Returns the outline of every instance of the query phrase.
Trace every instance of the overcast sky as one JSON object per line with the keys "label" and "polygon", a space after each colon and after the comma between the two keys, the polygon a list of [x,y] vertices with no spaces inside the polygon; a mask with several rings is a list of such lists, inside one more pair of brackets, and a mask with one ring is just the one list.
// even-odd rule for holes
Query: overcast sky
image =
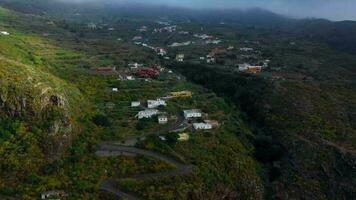
{"label": "overcast sky", "polygon": [[185,7],[198,9],[221,8],[241,8],[258,7],[270,10],[281,14],[288,15],[294,17],[312,17],[325,18],[333,20],[356,20],[356,0],[61,0],[64,1],[104,1],[129,2],[133,2],[164,5],[173,6]]}

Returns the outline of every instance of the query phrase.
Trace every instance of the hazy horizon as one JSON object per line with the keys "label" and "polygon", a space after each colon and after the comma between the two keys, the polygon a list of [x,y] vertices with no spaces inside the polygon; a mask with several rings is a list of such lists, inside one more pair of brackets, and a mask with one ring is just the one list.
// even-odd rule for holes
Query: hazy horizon
{"label": "hazy horizon", "polygon": [[302,18],[314,17],[319,18],[323,18],[331,20],[356,20],[356,0],[341,0],[337,1],[333,0],[58,0],[56,1],[75,2],[81,2],[83,3],[92,1],[101,2],[114,2],[123,4],[128,3],[138,3],[154,5],[162,5],[166,6],[196,9],[236,9],[259,8],[265,9],[279,14],[286,15],[291,17]]}

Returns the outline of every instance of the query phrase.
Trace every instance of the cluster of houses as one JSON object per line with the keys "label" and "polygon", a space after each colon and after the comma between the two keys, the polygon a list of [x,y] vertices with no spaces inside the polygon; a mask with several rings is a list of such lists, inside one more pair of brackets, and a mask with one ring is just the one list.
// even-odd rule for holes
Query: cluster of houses
{"label": "cluster of houses", "polygon": [[[167,114],[158,110],[160,106],[167,106],[167,102],[163,99],[175,98],[179,98],[192,97],[192,92],[190,91],[179,91],[177,92],[171,92],[168,97],[158,98],[154,100],[147,100],[146,108],[143,110],[139,111],[135,117],[139,119],[145,119],[151,118],[154,116],[158,116],[157,120],[159,124],[167,124],[168,122],[168,118]],[[190,121],[196,121],[193,119],[198,119],[203,118],[204,114],[198,109],[191,109],[189,110],[183,110],[183,115],[185,120]],[[206,120],[203,122],[192,123],[194,129],[197,130],[209,130],[213,128],[218,126],[219,124],[218,122],[211,120]],[[134,101],[132,102],[131,103],[131,107],[140,107],[142,102],[138,101]]]}
{"label": "cluster of houses", "polygon": [[[193,128],[196,130],[209,130],[219,126],[219,124],[217,121],[213,120],[204,120],[204,122],[199,122],[193,123]],[[189,110],[184,110],[183,113],[186,120],[191,120],[195,118],[201,118],[203,117],[203,113],[198,109],[193,109]]]}
{"label": "cluster of houses", "polygon": [[[139,111],[135,117],[136,117],[139,119],[148,119],[158,115],[158,123],[160,124],[164,124],[168,123],[168,116],[164,113],[159,111],[158,108],[162,106],[167,106],[167,105],[166,101],[160,98],[155,99],[157,100],[147,100],[147,107],[145,110]],[[141,106],[141,102],[139,101],[134,101],[132,102],[131,103],[131,107],[139,107]]]}
{"label": "cluster of houses", "polygon": [[[168,123],[168,118],[166,114],[167,113],[161,113],[157,108],[160,106],[165,106],[167,105],[165,101],[160,99],[156,99],[158,100],[148,100],[147,103],[147,109],[138,112],[136,116],[138,119],[151,118],[158,115],[158,123],[160,124],[164,124]],[[194,129],[197,130],[209,130],[219,126],[219,122],[212,120],[204,120],[203,122],[199,122],[195,123],[192,124]],[[198,118],[202,118],[203,117],[203,113],[198,109],[193,109],[189,110],[184,110],[183,113],[185,120],[191,121]],[[137,101],[131,103],[131,107],[138,107],[142,104],[141,103]]]}

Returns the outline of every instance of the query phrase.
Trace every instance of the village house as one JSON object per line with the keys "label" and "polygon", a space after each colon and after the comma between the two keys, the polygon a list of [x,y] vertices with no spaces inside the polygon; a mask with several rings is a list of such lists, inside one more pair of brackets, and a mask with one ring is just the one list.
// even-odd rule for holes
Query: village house
{"label": "village house", "polygon": [[215,63],[213,62],[215,62],[215,58],[210,56],[209,57],[208,56],[206,60],[207,64]]}
{"label": "village house", "polygon": [[185,55],[183,54],[177,54],[176,59],[178,62],[183,62],[185,57]]}
{"label": "village house", "polygon": [[3,35],[9,35],[11,34],[5,31],[0,31],[0,34]]}
{"label": "village house", "polygon": [[52,190],[54,191],[48,191],[41,194],[41,199],[48,199],[55,200],[53,199],[60,200],[68,195],[63,191],[58,191]]}
{"label": "village house", "polygon": [[178,136],[178,141],[188,141],[190,137],[188,133],[180,133],[178,134],[179,138]]}
{"label": "village house", "polygon": [[214,128],[215,127],[219,127],[219,125],[220,125],[218,121],[214,120],[204,120],[205,123],[209,124]]}
{"label": "village house", "polygon": [[141,67],[145,66],[143,64],[135,63],[129,63],[128,66],[132,69],[136,69],[140,67]]}
{"label": "village house", "polygon": [[208,130],[212,129],[212,125],[207,123],[193,123],[193,128],[196,130]]}
{"label": "village house", "polygon": [[205,34],[194,34],[194,38],[195,37],[205,40],[209,39],[213,39],[215,37]]}
{"label": "village house", "polygon": [[167,105],[165,101],[161,99],[156,99],[158,100],[147,100],[147,107],[150,108],[156,108],[160,106],[165,106]]}
{"label": "village house", "polygon": [[157,115],[159,111],[155,109],[147,109],[143,111],[141,111],[134,117],[137,117],[139,119],[147,118],[151,118],[152,116]]}
{"label": "village house", "polygon": [[262,70],[262,66],[251,66],[250,64],[244,63],[245,64],[241,64],[237,65],[240,67],[238,68],[240,72],[253,73],[253,74],[258,73],[260,73]]}
{"label": "village house", "polygon": [[218,44],[222,42],[222,40],[206,40],[205,43],[208,44]]}
{"label": "village house", "polygon": [[240,51],[248,52],[249,51],[253,51],[254,49],[253,48],[243,47],[244,48],[240,48]]}
{"label": "village house", "polygon": [[142,104],[138,101],[135,101],[131,102],[131,107],[138,107]]}
{"label": "village house", "polygon": [[167,141],[167,138],[164,136],[159,136],[159,139],[162,141]]}
{"label": "village house", "polygon": [[143,26],[137,30],[140,32],[147,32],[147,26]]}
{"label": "village house", "polygon": [[175,42],[168,46],[171,47],[176,47],[187,46],[193,43],[194,42],[188,41],[187,42],[183,42],[181,43]]}
{"label": "village house", "polygon": [[112,92],[118,92],[118,88],[112,88]]}
{"label": "village house", "polygon": [[167,124],[168,122],[168,117],[165,115],[162,115],[158,116],[158,123],[161,124]]}
{"label": "village house", "polygon": [[184,35],[189,35],[189,32],[187,31],[179,31],[179,34]]}
{"label": "village house", "polygon": [[91,22],[91,24],[90,22],[87,26],[88,28],[93,30],[97,29],[97,25],[96,24]]}
{"label": "village house", "polygon": [[175,98],[182,97],[192,97],[192,92],[190,91],[180,91],[178,92],[172,92],[171,91],[170,96]]}
{"label": "village house", "polygon": [[135,80],[135,77],[131,76],[126,76],[126,80],[130,80],[131,81]]}
{"label": "village house", "polygon": [[116,71],[116,67],[99,67],[95,69],[97,70],[95,71],[102,72],[112,72]]}
{"label": "village house", "polygon": [[134,36],[132,40],[135,41],[144,39],[141,37],[143,36]]}
{"label": "village house", "polygon": [[165,56],[167,53],[165,49],[161,48],[155,48],[155,53],[156,51],[157,55],[161,56]]}
{"label": "village house", "polygon": [[183,111],[185,119],[196,118],[198,118],[202,117],[202,112],[198,109],[192,109],[190,110],[185,110]]}

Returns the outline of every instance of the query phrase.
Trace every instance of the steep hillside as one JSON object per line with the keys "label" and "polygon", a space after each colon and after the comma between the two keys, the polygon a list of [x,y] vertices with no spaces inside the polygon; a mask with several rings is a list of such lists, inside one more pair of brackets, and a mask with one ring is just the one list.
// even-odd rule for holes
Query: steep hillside
{"label": "steep hillside", "polygon": [[247,114],[246,119],[254,131],[255,156],[265,167],[267,199],[352,199],[356,191],[355,184],[356,177],[355,170],[356,158],[355,145],[356,131],[354,117],[356,101],[354,90],[344,85],[327,82],[322,83],[313,81],[279,80],[267,80],[258,76],[243,75],[207,66],[187,64],[174,67],[179,70],[191,80],[213,90],[236,104]]}
{"label": "steep hillside", "polygon": [[[0,178],[0,188],[1,194],[21,194],[25,190],[36,185],[30,177],[36,177],[45,166],[62,158],[77,136],[82,133],[82,126],[80,121],[87,113],[85,106],[89,105],[82,94],[76,86],[52,74],[55,63],[51,62],[51,57],[39,53],[38,49],[49,47],[48,42],[35,35],[23,33],[5,22],[16,15],[8,10],[0,8],[0,18],[5,19],[0,24],[0,31],[8,31],[9,35],[0,34]],[[47,53],[54,49],[46,48]]]}

